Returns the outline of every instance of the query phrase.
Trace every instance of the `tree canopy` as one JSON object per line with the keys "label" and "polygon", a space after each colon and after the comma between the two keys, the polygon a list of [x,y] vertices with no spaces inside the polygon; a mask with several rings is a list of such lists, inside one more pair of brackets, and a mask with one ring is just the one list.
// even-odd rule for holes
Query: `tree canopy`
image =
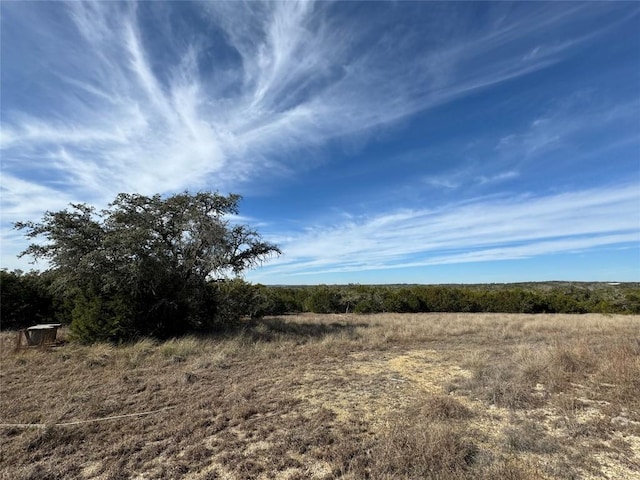
{"label": "tree canopy", "polygon": [[82,339],[89,341],[99,339],[126,339],[141,335],[169,336],[200,328],[208,328],[221,320],[216,312],[229,310],[222,307],[213,280],[232,278],[281,252],[277,246],[263,240],[257,231],[246,225],[231,221],[238,212],[239,195],[204,192],[193,194],[186,192],[168,197],[121,193],[106,209],[100,210],[86,204],[71,204],[69,209],[56,212],[46,212],[40,222],[19,222],[14,225],[34,241],[22,254],[47,261],[55,276],[52,288],[73,300],[72,329]]}

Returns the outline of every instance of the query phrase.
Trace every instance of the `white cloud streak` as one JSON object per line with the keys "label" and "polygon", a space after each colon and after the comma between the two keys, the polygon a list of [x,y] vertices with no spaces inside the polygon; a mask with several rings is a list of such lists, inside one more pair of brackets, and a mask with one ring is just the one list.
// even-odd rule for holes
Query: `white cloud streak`
{"label": "white cloud streak", "polygon": [[322,273],[368,271],[456,263],[491,261],[526,258],[538,255],[564,253],[622,244],[640,244],[640,193],[636,185],[625,185],[538,197],[524,196],[518,198],[487,199],[430,210],[404,210],[386,213],[373,217],[365,217],[335,225],[320,225],[301,233],[280,234],[281,246],[286,254],[252,275],[257,279],[266,276],[292,277]]}
{"label": "white cloud streak", "polygon": [[[533,120],[529,126],[524,131],[501,137],[495,148],[498,153],[512,157],[519,157],[524,160],[543,155],[551,150],[569,146],[573,144],[578,136],[590,136],[597,135],[604,131],[613,131],[616,136],[628,134],[620,131],[620,126],[630,125],[640,117],[640,101],[634,99],[622,105],[582,107],[579,111],[570,103],[578,103],[575,99],[567,105],[561,105],[554,111]],[[633,138],[638,139],[634,132]]]}

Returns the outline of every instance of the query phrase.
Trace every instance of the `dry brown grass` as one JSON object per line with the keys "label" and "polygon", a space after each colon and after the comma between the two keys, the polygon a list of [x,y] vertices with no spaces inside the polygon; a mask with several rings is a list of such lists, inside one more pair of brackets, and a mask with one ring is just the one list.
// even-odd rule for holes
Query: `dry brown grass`
{"label": "dry brown grass", "polygon": [[591,315],[387,314],[383,315],[308,315],[264,319],[231,336],[206,338],[186,337],[159,344],[148,340],[127,346],[65,344],[49,351],[13,352],[13,334],[1,333],[0,402],[0,479],[94,478],[277,479],[455,479],[640,478],[640,317]]}

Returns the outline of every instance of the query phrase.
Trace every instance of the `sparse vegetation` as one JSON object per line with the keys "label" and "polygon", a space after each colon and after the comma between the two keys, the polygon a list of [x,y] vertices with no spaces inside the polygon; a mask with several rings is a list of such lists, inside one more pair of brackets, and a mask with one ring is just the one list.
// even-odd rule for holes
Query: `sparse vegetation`
{"label": "sparse vegetation", "polygon": [[78,478],[293,479],[558,479],[635,478],[640,470],[640,317],[632,315],[431,314],[305,315],[248,320],[240,330],[216,336],[189,336],[162,341],[145,339],[137,343],[84,345],[66,342],[51,350],[13,351],[13,334],[1,333],[0,406],[0,479]]}

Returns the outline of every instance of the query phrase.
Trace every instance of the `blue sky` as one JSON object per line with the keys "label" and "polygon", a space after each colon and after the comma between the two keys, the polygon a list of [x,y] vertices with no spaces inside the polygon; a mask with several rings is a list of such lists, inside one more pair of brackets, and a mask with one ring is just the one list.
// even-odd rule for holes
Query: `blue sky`
{"label": "blue sky", "polygon": [[40,218],[45,210],[59,210],[76,201],[105,206],[118,192],[159,193],[206,190],[243,194],[240,217],[282,248],[284,255],[247,274],[247,280],[269,284],[359,283],[467,283],[554,280],[640,281],[640,4],[633,2],[472,2],[205,2],[84,3],[1,2],[1,185],[2,267],[30,269],[26,259],[15,258],[26,244],[11,222]]}

